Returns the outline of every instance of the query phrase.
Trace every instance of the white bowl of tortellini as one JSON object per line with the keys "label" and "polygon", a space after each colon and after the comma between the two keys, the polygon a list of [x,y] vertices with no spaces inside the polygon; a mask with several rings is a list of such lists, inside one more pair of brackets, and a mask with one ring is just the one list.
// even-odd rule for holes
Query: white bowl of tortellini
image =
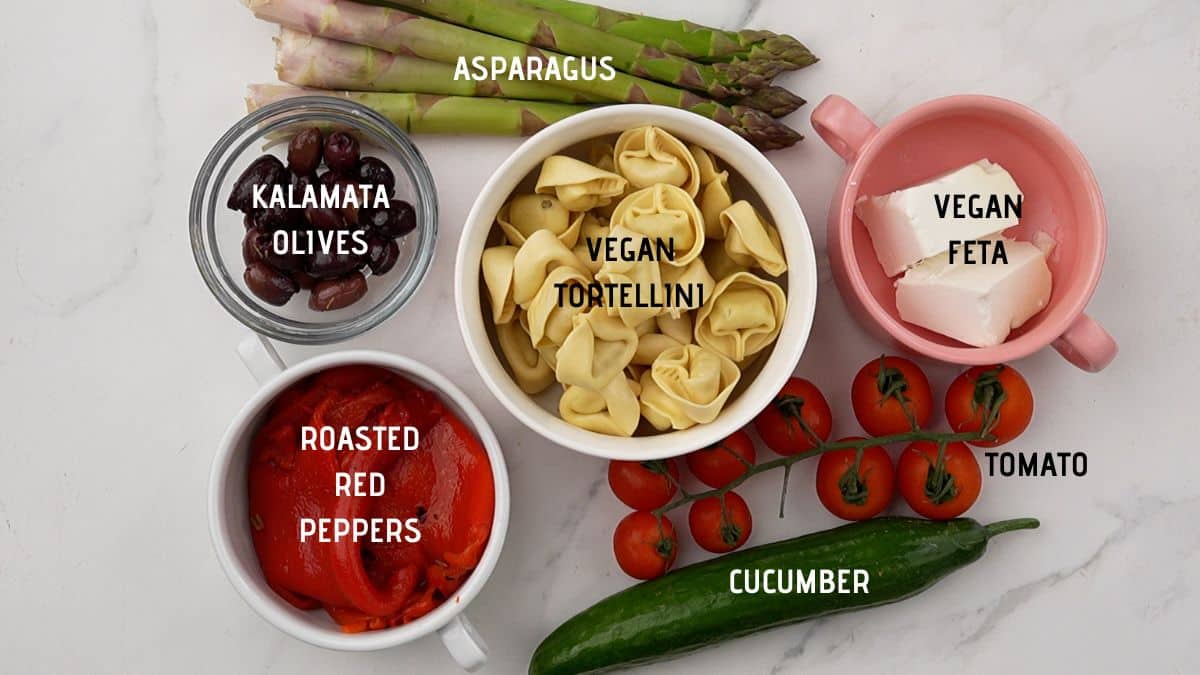
{"label": "white bowl of tortellini", "polygon": [[677,456],[714,443],[748,423],[772,399],[795,369],[807,340],[816,306],[816,262],[806,220],[787,183],[765,157],[734,132],[700,115],[660,106],[619,105],[586,112],[550,126],[525,142],[489,179],[467,217],[456,261],[456,303],[465,344],[484,381],[509,411],[537,433],[567,448],[610,459],[645,460]]}

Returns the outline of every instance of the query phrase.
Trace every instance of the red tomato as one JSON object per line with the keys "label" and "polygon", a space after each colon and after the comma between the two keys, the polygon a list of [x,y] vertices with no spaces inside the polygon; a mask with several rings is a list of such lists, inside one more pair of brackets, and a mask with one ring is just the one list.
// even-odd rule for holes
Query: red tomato
{"label": "red tomato", "polygon": [[1027,427],[1031,420],[1033,412],[1033,395],[1027,382],[1013,367],[1002,365],[972,367],[959,375],[948,388],[945,403],[945,410],[948,423],[955,432],[978,432],[986,422],[990,423],[990,434],[996,438],[990,441],[971,441],[972,446],[993,447],[1009,442],[1021,434]]}
{"label": "red tomato", "polygon": [[756,457],[755,447],[746,431],[738,430],[713,446],[692,452],[685,459],[688,468],[702,483],[713,488],[721,488],[743,475],[750,465],[754,464]]}
{"label": "red tomato", "polygon": [[[717,553],[725,553],[739,548],[746,542],[752,531],[752,518],[748,505],[737,493],[730,491],[722,497],[710,497],[696,501],[691,506],[688,519],[690,531],[697,544],[707,551]],[[722,507],[724,501],[724,513]]]}
{"label": "red tomato", "polygon": [[652,579],[663,575],[673,564],[677,554],[678,544],[674,526],[666,516],[658,518],[648,511],[636,511],[623,518],[614,530],[613,543],[614,553],[618,564],[625,573],[634,578],[644,580]]}
{"label": "red tomato", "polygon": [[[608,482],[615,496],[626,505],[637,510],[653,510],[666,505],[676,493],[680,473],[676,462],[672,459],[643,462],[612,460],[608,469]],[[664,467],[669,476],[663,473]]]}
{"label": "red tomato", "polygon": [[[882,447],[872,446],[864,449],[856,467],[857,450],[853,449],[827,451],[821,455],[816,472],[816,487],[818,496],[823,505],[834,515],[842,519],[854,521],[868,519],[878,515],[886,509],[894,496],[895,474],[890,457]],[[857,436],[841,440],[863,440]]]}
{"label": "red tomato", "polygon": [[932,395],[929,383],[923,371],[914,363],[901,357],[885,356],[867,363],[854,377],[851,388],[852,406],[856,417],[863,429],[873,436],[883,436],[911,431],[914,427],[923,427],[928,423],[932,410]]}
{"label": "red tomato", "polygon": [[972,452],[965,444],[957,442],[947,443],[940,465],[938,461],[938,444],[932,441],[917,441],[908,445],[899,457],[897,473],[900,493],[911,508],[920,515],[933,520],[945,520],[957,517],[969,509],[976,502],[981,490],[982,475],[979,464]]}
{"label": "red tomato", "polygon": [[772,402],[754,420],[755,428],[765,444],[776,453],[783,455],[794,455],[813,448],[815,444],[811,436],[802,429],[801,421],[818,437],[823,441],[828,439],[832,430],[832,415],[830,406],[820,390],[811,382],[802,378],[791,377]]}

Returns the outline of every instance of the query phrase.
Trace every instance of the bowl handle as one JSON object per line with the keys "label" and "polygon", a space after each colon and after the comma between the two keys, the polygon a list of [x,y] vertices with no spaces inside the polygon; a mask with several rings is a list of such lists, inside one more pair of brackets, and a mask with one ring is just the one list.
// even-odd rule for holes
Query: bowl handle
{"label": "bowl handle", "polygon": [[276,350],[266,338],[259,334],[252,332],[244,337],[237,346],[237,353],[246,368],[259,384],[263,384],[277,375],[285,369],[285,365]]}
{"label": "bowl handle", "polygon": [[460,614],[439,630],[439,634],[449,654],[457,664],[468,672],[475,672],[487,662],[487,645],[470,622]]}
{"label": "bowl handle", "polygon": [[811,113],[810,122],[820,137],[848,164],[856,160],[861,150],[880,129],[858,108],[848,100],[838,95],[828,95]]}
{"label": "bowl handle", "polygon": [[1080,314],[1064,333],[1052,343],[1053,347],[1072,364],[1088,372],[1098,372],[1110,364],[1118,352],[1118,345],[1109,333],[1094,320],[1085,314]]}

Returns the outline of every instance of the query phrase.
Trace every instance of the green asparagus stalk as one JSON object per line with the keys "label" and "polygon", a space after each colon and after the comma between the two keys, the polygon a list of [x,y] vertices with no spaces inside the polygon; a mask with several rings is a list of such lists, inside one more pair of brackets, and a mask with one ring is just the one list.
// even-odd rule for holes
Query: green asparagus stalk
{"label": "green asparagus stalk", "polygon": [[[562,55],[513,41],[388,8],[365,5],[347,0],[243,0],[259,18],[322,37],[370,46],[386,51],[447,63],[457,63],[459,58],[498,58],[507,63],[517,62],[525,66],[527,59],[540,60],[549,67],[552,61],[560,72],[570,71]],[[616,102],[647,103],[676,107],[708,117],[738,133],[762,150],[789,147],[803,138],[800,134],[758,110],[742,106],[726,106],[687,91],[618,72],[611,81],[600,78],[555,81],[556,85],[599,98]]]}
{"label": "green asparagus stalk", "polygon": [[809,49],[793,37],[760,30],[728,31],[695,24],[687,21],[663,19],[614,10],[574,0],[520,0],[523,4],[557,14],[572,21],[615,35],[655,47],[665,52],[702,62],[775,61],[788,70],[803,68],[818,61]]}
{"label": "green asparagus stalk", "polygon": [[734,63],[702,64],[664,52],[656,48],[572,21],[556,14],[524,6],[513,0],[365,0],[371,4],[413,11],[461,26],[496,35],[534,46],[580,57],[610,57],[615,68],[635,75],[698,92],[717,100],[743,95],[767,85],[782,70],[775,62],[757,61],[742,61]]}
{"label": "green asparagus stalk", "polygon": [[512,100],[497,98],[480,98],[407,93],[390,93],[318,90],[282,85],[261,84],[248,86],[246,100],[247,111],[252,112],[270,103],[299,96],[314,95],[333,96],[357,102],[375,110],[410,134],[463,134],[528,136],[555,122],[588,109],[587,105]]}
{"label": "green asparagus stalk", "polygon": [[752,92],[746,96],[736,100],[733,104],[760,110],[776,118],[785,116],[795,111],[806,103],[804,99],[779,86],[772,85]]}
{"label": "green asparagus stalk", "polygon": [[276,39],[276,72],[281,80],[298,86],[337,90],[419,93],[455,96],[479,96],[575,103],[603,102],[601,99],[543,82],[506,79],[489,80],[455,79],[455,68],[449,64],[396,54],[366,46],[326,39],[284,27]]}

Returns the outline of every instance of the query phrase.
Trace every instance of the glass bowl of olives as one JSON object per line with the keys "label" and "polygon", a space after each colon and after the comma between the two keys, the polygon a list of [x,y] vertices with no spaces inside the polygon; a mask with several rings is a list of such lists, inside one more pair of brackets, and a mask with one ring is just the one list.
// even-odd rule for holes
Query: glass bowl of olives
{"label": "glass bowl of olives", "polygon": [[307,95],[268,105],[243,118],[217,142],[199,171],[191,198],[189,218],[192,250],[203,279],[222,306],[246,326],[265,336],[297,344],[325,344],[354,337],[385,321],[414,295],[432,263],[437,231],[437,196],[429,167],[406,134],[380,114],[349,100]]}

